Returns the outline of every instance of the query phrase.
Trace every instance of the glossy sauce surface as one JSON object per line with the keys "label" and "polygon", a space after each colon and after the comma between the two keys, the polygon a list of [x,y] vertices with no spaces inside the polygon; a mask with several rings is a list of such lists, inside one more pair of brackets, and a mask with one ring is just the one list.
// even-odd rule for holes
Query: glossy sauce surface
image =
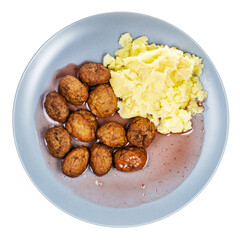
{"label": "glossy sauce surface", "polygon": [[[59,78],[67,74],[77,76],[77,70],[79,66],[74,64],[70,64],[56,72],[40,99],[35,113],[36,121],[36,128],[38,135],[40,145],[49,170],[53,173],[56,178],[64,184],[71,188],[74,193],[89,201],[103,206],[119,208],[126,207],[134,207],[149,202],[157,200],[165,196],[177,188],[190,174],[196,165],[201,152],[204,138],[204,120],[202,114],[198,114],[193,117],[193,128],[190,132],[182,134],[177,134],[163,135],[156,132],[156,136],[153,142],[146,150],[148,154],[148,159],[144,169],[139,171],[130,173],[120,172],[113,168],[105,176],[98,177],[92,173],[90,167],[80,176],[76,178],[70,178],[64,175],[61,171],[61,160],[55,158],[50,155],[46,146],[44,138],[44,134],[48,128],[61,124],[50,119],[47,115],[43,107],[43,103],[45,99],[46,94],[51,91],[57,91]],[[108,118],[102,118],[98,119],[99,126],[109,121],[115,121],[126,127],[129,122],[129,119],[122,119],[117,113],[113,116]],[[83,143],[72,137],[72,146],[91,146],[95,141],[88,143]],[[78,109],[87,109],[87,104],[79,106],[68,105],[73,112]]]}

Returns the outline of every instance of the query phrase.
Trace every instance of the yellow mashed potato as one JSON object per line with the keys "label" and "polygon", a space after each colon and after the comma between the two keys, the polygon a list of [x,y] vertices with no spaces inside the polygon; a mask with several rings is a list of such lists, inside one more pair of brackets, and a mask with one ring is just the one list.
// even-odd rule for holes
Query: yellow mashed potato
{"label": "yellow mashed potato", "polygon": [[203,88],[199,80],[203,68],[202,59],[196,56],[182,51],[174,47],[169,47],[165,45],[148,44],[148,38],[143,36],[133,40],[130,34],[126,33],[120,38],[119,44],[123,47],[115,52],[116,56],[115,58],[108,54],[104,56],[103,64],[109,68],[111,72],[111,76],[110,83],[113,88],[116,95],[119,98],[118,103],[120,117],[129,118],[140,116],[150,119],[155,125],[160,133],[165,134],[186,132],[192,128],[191,118],[193,114],[203,112],[204,108],[197,103],[202,102],[207,98],[207,92]]}

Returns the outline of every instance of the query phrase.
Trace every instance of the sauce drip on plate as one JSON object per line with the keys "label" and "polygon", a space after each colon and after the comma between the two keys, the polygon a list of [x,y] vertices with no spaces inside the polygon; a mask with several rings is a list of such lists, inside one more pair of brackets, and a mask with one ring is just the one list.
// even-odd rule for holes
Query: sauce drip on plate
{"label": "sauce drip on plate", "polygon": [[[146,150],[148,154],[148,160],[144,169],[136,172],[128,173],[120,172],[113,168],[109,172],[108,174],[101,177],[94,175],[89,167],[81,176],[72,179],[64,175],[61,171],[61,160],[55,158],[50,155],[46,146],[44,138],[44,134],[48,128],[61,124],[50,119],[47,115],[44,109],[43,104],[46,94],[51,91],[57,91],[59,78],[67,74],[77,76],[77,70],[79,66],[74,64],[70,64],[56,72],[48,86],[40,99],[35,113],[36,125],[39,141],[48,168],[61,183],[67,185],[74,193],[87,200],[96,204],[108,207],[120,208],[137,206],[142,204],[160,199],[173,191],[188,177],[196,165],[201,152],[204,138],[204,119],[202,114],[192,116],[193,128],[190,132],[182,134],[177,134],[163,135],[156,132],[156,136],[153,142]],[[122,119],[117,113],[112,116],[107,118],[98,118],[99,126],[109,121],[115,121],[125,126],[129,123],[129,119]],[[72,146],[78,146],[82,145],[86,146],[90,146],[94,143],[84,143],[72,138]],[[87,104],[79,106],[68,105],[72,111],[79,109],[87,109]]]}

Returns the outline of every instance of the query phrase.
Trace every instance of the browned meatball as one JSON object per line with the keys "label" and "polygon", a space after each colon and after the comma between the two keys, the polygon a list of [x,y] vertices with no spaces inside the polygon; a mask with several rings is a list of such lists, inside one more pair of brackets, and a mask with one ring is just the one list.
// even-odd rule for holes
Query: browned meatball
{"label": "browned meatball", "polygon": [[44,104],[47,114],[54,120],[60,122],[65,122],[69,114],[69,111],[66,100],[65,99],[62,95],[56,92],[50,92],[46,97]]}
{"label": "browned meatball", "polygon": [[126,145],[127,143],[126,133],[124,127],[119,124],[115,122],[107,122],[107,123],[100,127],[97,131],[97,137],[101,142],[110,147],[122,147]]}
{"label": "browned meatball", "polygon": [[90,125],[94,130],[95,133],[97,129],[97,122],[96,118],[90,111],[86,110],[79,110],[74,113],[79,114],[83,117],[83,118],[87,120]]}
{"label": "browned meatball", "polygon": [[109,172],[110,168],[111,170],[112,162],[112,152],[111,148],[108,147],[103,144],[99,143],[95,143],[91,148],[91,154],[90,161],[90,165],[94,173],[98,176],[102,176]]}
{"label": "browned meatball", "polygon": [[54,157],[59,158],[63,158],[70,149],[71,147],[71,137],[67,130],[60,126],[56,126],[58,127],[49,128],[45,134],[45,137],[50,154]]}
{"label": "browned meatball", "polygon": [[82,174],[86,169],[88,164],[89,156],[89,152],[87,148],[85,147],[78,147],[69,152],[68,154],[65,158],[62,163],[62,172],[66,175],[73,178],[74,177],[76,177]]}
{"label": "browned meatball", "polygon": [[75,77],[70,75],[66,75],[60,80],[59,85],[58,91],[66,98],[68,102],[74,105],[79,105],[87,101],[88,97],[88,88],[76,78]]}
{"label": "browned meatball", "polygon": [[135,117],[131,122],[128,128],[127,135],[128,140],[131,144],[136,146],[140,148],[143,147],[145,148],[149,146],[154,139],[155,137],[155,125],[148,119],[141,117]]}
{"label": "browned meatball", "polygon": [[127,147],[117,150],[114,154],[114,160],[115,168],[120,171],[127,172],[131,172],[140,170],[145,166],[147,159],[147,154],[145,150],[146,149],[134,147]]}
{"label": "browned meatball", "polygon": [[112,115],[116,112],[117,108],[117,98],[114,93],[113,89],[109,85],[105,84],[98,86],[90,92],[88,103],[90,109],[95,116],[100,117],[108,117]]}
{"label": "browned meatball", "polygon": [[108,83],[111,77],[111,75],[109,69],[103,66],[105,65],[101,64],[89,62],[82,65],[79,70],[79,77],[82,81],[86,83],[90,86],[99,85],[99,84]]}
{"label": "browned meatball", "polygon": [[89,111],[85,110],[80,110],[72,113],[69,117],[66,123],[66,128],[71,135],[75,137],[81,141],[86,142],[92,141],[95,137],[95,133],[97,128],[97,123],[96,119]]}

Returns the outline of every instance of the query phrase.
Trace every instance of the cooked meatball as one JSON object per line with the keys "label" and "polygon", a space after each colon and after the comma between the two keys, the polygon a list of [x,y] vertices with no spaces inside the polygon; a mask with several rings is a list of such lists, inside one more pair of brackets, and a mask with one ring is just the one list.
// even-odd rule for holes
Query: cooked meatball
{"label": "cooked meatball", "polygon": [[127,172],[131,172],[140,170],[145,166],[147,159],[147,154],[145,150],[146,149],[134,147],[127,147],[117,150],[114,154],[114,160],[115,168],[120,171]]}
{"label": "cooked meatball", "polygon": [[100,117],[108,117],[112,115],[116,112],[117,108],[117,97],[116,97],[112,88],[112,87],[106,84],[104,84],[98,86],[90,92],[88,103],[90,109],[95,116]]}
{"label": "cooked meatball", "polygon": [[67,75],[60,79],[58,91],[65,97],[68,102],[74,105],[79,105],[87,101],[88,97],[88,88],[76,78],[75,77],[70,75]]}
{"label": "cooked meatball", "polygon": [[90,125],[94,130],[95,133],[97,129],[97,122],[96,118],[90,111],[86,110],[79,110],[74,113],[79,114],[83,117],[83,118],[87,120]]}
{"label": "cooked meatball", "polygon": [[79,70],[79,77],[81,80],[82,81],[86,83],[90,86],[99,85],[99,84],[108,83],[111,77],[111,75],[109,69],[105,67],[104,66],[103,64],[93,63],[94,62],[90,62],[82,65]]}
{"label": "cooked meatball", "polygon": [[126,133],[124,127],[119,124],[115,122],[107,122],[107,123],[100,127],[97,131],[97,137],[101,142],[110,147],[122,147],[126,145],[127,143]]}
{"label": "cooked meatball", "polygon": [[90,165],[94,173],[98,176],[102,176],[109,172],[110,168],[111,170],[112,162],[112,152],[111,148],[108,147],[103,144],[99,143],[95,143],[91,148],[91,154],[90,161]]}
{"label": "cooked meatball", "polygon": [[59,158],[63,158],[71,148],[71,137],[67,130],[60,126],[59,126],[48,129],[47,132],[45,134],[45,139],[47,143],[47,146],[51,155],[54,157]]}
{"label": "cooked meatball", "polygon": [[155,137],[155,125],[148,119],[141,117],[135,117],[131,122],[128,128],[127,135],[128,140],[131,144],[140,148],[143,147],[145,148],[149,146],[154,139]]}
{"label": "cooked meatball", "polygon": [[66,175],[73,178],[74,177],[76,177],[82,174],[86,169],[88,164],[89,156],[89,152],[87,148],[85,147],[78,147],[69,152],[65,158],[62,163],[62,172]]}
{"label": "cooked meatball", "polygon": [[44,104],[47,114],[54,120],[60,122],[65,122],[69,114],[69,111],[66,100],[65,99],[62,95],[56,92],[50,92],[46,97]]}
{"label": "cooked meatball", "polygon": [[97,123],[96,119],[89,111],[85,110],[79,110],[74,112],[69,116],[69,117],[66,123],[66,128],[71,135],[75,137],[81,141],[86,142],[92,141],[95,137],[95,133],[97,128]]}

